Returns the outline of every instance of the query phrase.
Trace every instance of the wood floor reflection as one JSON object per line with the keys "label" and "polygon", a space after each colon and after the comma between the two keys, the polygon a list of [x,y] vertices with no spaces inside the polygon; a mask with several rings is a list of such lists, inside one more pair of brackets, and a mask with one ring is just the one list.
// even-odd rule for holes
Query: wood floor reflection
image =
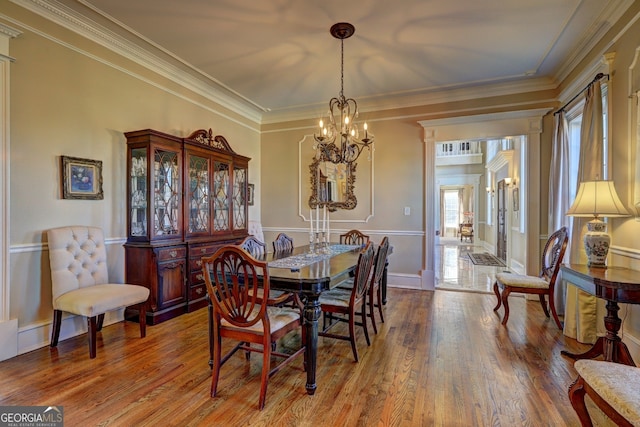
{"label": "wood floor reflection", "polygon": [[[576,376],[572,362],[559,355],[562,349],[580,353],[588,347],[565,338],[552,321],[544,316],[539,304],[514,297],[508,328],[500,324],[501,317],[493,312],[496,297],[480,293],[438,290],[434,292],[390,288],[385,309],[386,321],[372,337],[372,345],[367,347],[361,329],[357,329],[360,363],[354,363],[349,343],[320,337],[318,353],[318,388],[314,396],[307,396],[304,385],[306,377],[301,362],[288,365],[269,380],[265,410],[257,410],[261,362],[258,356],[247,362],[243,354],[237,353],[223,368],[218,398],[210,398],[211,372],[208,365],[208,338],[206,308],[148,328],[146,338],[140,340],[137,324],[128,322],[106,326],[98,336],[97,359],[89,359],[85,335],[62,341],[56,350],[45,347],[0,363],[0,406],[31,405],[63,405],[66,426],[243,426],[248,425],[277,426],[578,426],[578,421],[568,401],[567,389]],[[300,338],[296,330],[288,339],[287,347],[294,347]]]}

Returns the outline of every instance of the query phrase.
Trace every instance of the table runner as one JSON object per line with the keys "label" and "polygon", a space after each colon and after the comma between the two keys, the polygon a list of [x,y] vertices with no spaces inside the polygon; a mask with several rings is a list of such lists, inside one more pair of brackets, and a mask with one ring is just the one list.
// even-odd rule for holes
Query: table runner
{"label": "table runner", "polygon": [[275,260],[269,262],[267,266],[277,268],[298,269],[329,258],[336,255],[353,250],[361,246],[358,245],[352,245],[334,244],[336,245],[331,245],[326,253],[308,253],[293,255],[288,257]]}

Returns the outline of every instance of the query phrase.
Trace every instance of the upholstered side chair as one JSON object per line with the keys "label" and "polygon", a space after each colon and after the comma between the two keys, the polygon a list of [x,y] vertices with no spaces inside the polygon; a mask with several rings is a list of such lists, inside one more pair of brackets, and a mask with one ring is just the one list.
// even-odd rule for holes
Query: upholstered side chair
{"label": "upholstered side chair", "polygon": [[593,425],[584,400],[585,394],[618,426],[640,426],[640,401],[638,397],[640,393],[640,368],[608,361],[584,359],[575,361],[574,367],[578,373],[578,378],[570,387],[568,393],[570,401],[583,427],[589,427]]}
{"label": "upholstered side chair", "polygon": [[539,276],[532,276],[509,273],[498,273],[493,288],[498,301],[494,308],[495,312],[504,304],[504,316],[501,324],[506,326],[509,316],[508,296],[512,293],[537,294],[546,317],[550,317],[545,295],[548,299],[548,304],[556,324],[562,331],[562,325],[555,310],[554,293],[555,284],[566,249],[568,241],[568,232],[566,227],[562,227],[551,235],[546,243],[542,254],[541,271]]}
{"label": "upholstered side chair", "polygon": [[[356,333],[355,326],[362,326],[367,345],[370,345],[367,324],[366,298],[370,282],[370,276],[374,262],[375,252],[372,243],[367,243],[365,247],[360,254],[353,279],[353,285],[351,289],[341,289],[339,284],[333,289],[321,293],[319,300],[321,310],[323,314],[323,330],[317,335],[330,338],[345,340],[350,342],[355,361],[359,362],[359,357],[356,342]],[[348,322],[348,335],[329,332],[339,322]],[[357,323],[356,317],[360,313],[361,322]],[[339,315],[334,318],[334,314]]]}
{"label": "upholstered side chair", "polygon": [[51,229],[47,233],[52,284],[53,320],[51,347],[56,347],[58,343],[63,312],[85,316],[88,322],[88,334],[90,358],[96,358],[96,333],[102,329],[105,312],[136,305],[139,313],[140,336],[146,337],[146,305],[149,295],[149,289],[143,286],[126,284],[109,283],[106,250],[103,232],[100,228],[87,226],[71,226]]}

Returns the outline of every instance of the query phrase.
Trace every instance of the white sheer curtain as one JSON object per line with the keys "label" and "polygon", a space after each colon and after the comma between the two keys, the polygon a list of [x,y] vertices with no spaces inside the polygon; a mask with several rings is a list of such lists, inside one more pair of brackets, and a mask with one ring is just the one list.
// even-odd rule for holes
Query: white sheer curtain
{"label": "white sheer curtain", "polygon": [[[555,115],[555,131],[553,141],[549,186],[549,214],[548,229],[549,235],[564,226],[569,229],[571,220],[565,215],[570,206],[569,201],[570,197],[569,182],[569,138],[566,119],[564,110]],[[555,292],[554,297],[556,309],[559,314],[564,314],[565,310],[565,288],[563,285],[561,271],[556,282]],[[567,248],[567,254],[570,253],[570,248]]]}
{"label": "white sheer curtain", "polygon": [[[578,182],[599,179],[603,179],[603,124],[602,97],[600,81],[595,81],[587,90],[580,134],[580,160],[578,166]],[[597,338],[597,298],[571,285],[567,285],[564,334],[583,343],[594,343]],[[574,217],[570,236],[572,249],[570,255],[571,263],[586,264],[586,256],[582,242],[583,229],[587,221],[582,218]]]}

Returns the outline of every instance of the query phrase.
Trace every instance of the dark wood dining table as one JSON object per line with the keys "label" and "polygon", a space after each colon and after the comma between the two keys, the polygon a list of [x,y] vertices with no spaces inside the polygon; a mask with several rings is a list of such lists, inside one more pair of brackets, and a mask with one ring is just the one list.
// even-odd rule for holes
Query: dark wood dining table
{"label": "dark wood dining table", "polygon": [[[317,353],[318,347],[318,324],[321,314],[319,299],[321,293],[332,288],[345,279],[355,270],[361,248],[355,246],[351,249],[337,254],[327,254],[305,266],[288,268],[276,267],[269,266],[270,285],[272,289],[298,293],[303,297],[304,307],[304,326],[306,330],[306,356],[307,364],[306,371],[307,375],[306,390],[308,394],[313,395],[317,387],[316,380]],[[269,262],[297,255],[309,253],[309,245],[294,248],[293,252],[275,253],[268,253],[260,259]],[[210,328],[212,319],[210,315]]]}

